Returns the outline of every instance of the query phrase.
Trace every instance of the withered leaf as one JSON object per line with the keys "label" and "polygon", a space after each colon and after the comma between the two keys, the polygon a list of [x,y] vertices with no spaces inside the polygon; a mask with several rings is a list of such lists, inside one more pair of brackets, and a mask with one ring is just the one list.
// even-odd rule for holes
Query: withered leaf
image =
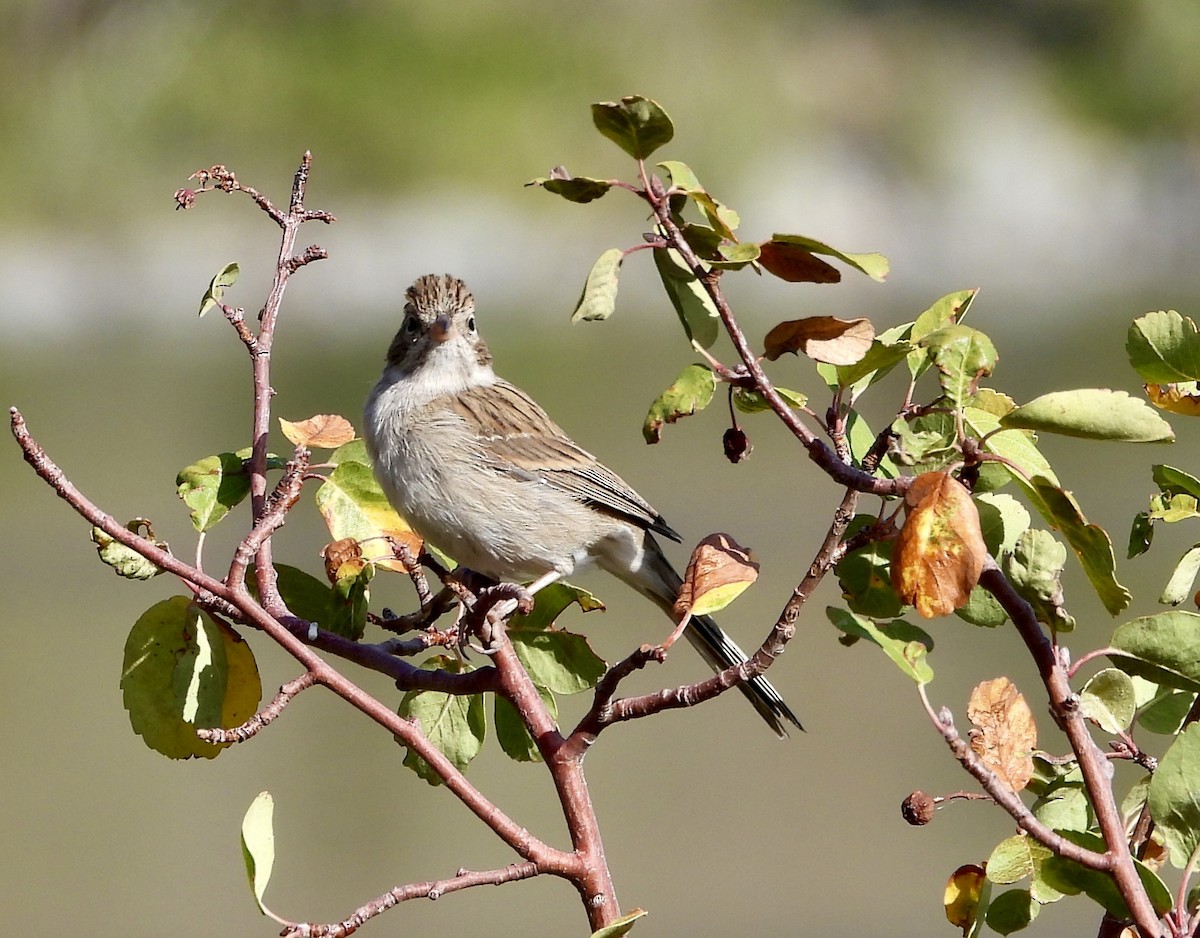
{"label": "withered leaf", "polygon": [[361,545],[355,538],[347,537],[329,543],[323,548],[322,553],[327,578],[332,583],[337,581],[339,568],[348,561],[362,559],[363,553]]}
{"label": "withered leaf", "polygon": [[1194,381],[1168,384],[1145,384],[1145,390],[1151,403],[1163,410],[1189,416],[1200,416],[1200,385]]}
{"label": "withered leaf", "polygon": [[355,439],[355,432],[349,421],[339,415],[320,414],[298,422],[292,422],[279,417],[281,429],[286,438],[295,445],[313,448],[334,449]]}
{"label": "withered leaf", "polygon": [[674,607],[675,616],[681,619],[687,612],[697,616],[714,613],[728,605],[757,578],[759,566],[750,553],[727,534],[715,533],[703,539],[692,552]]}
{"label": "withered leaf", "polygon": [[1002,677],[980,683],[973,691],[968,704],[968,717],[978,729],[971,732],[971,747],[989,768],[1014,792],[1020,792],[1029,782],[1034,768],[1032,755],[1037,743],[1037,733],[1031,710],[1025,699],[1008,678]]}
{"label": "withered leaf", "polygon": [[913,605],[924,618],[931,618],[948,614],[965,605],[979,580],[988,553],[981,531],[978,510],[966,489],[947,472],[931,472],[915,477],[906,494],[906,518],[891,556],[891,579],[893,587],[903,603]]}
{"label": "withered leaf", "polygon": [[777,277],[788,282],[839,283],[842,275],[838,269],[799,245],[785,241],[769,240],[759,244],[760,251],[758,260],[767,271]]}
{"label": "withered leaf", "polygon": [[828,316],[816,316],[780,323],[770,330],[764,340],[764,349],[767,359],[773,361],[788,352],[802,352],[812,359],[837,366],[852,365],[861,360],[870,348],[875,334],[873,326],[867,318],[844,320]]}

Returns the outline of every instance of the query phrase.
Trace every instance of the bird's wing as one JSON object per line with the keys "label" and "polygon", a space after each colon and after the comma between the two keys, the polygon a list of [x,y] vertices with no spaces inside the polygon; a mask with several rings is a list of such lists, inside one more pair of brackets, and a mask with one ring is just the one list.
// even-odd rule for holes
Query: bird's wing
{"label": "bird's wing", "polygon": [[621,478],[580,447],[523,391],[503,381],[470,389],[455,397],[453,408],[475,431],[482,454],[500,471],[553,487],[576,498],[676,540],[681,539],[655,509]]}

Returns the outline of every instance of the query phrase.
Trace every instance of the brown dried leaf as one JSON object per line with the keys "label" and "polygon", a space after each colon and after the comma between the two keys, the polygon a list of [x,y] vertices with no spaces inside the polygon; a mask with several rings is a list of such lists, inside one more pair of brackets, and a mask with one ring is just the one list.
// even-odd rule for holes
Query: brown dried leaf
{"label": "brown dried leaf", "polygon": [[782,241],[769,240],[759,244],[760,253],[758,260],[767,271],[777,277],[788,282],[837,283],[841,280],[840,270],[798,245]]}
{"label": "brown dried leaf", "polygon": [[693,550],[674,607],[675,616],[680,619],[689,612],[694,616],[711,614],[725,607],[757,579],[759,566],[749,551],[743,548],[727,534],[717,533],[704,538]]}
{"label": "brown dried leaf", "polygon": [[865,317],[848,321],[828,316],[815,316],[780,323],[769,331],[764,340],[764,348],[767,359],[773,361],[788,352],[802,352],[814,360],[834,365],[851,365],[861,360],[870,348],[875,335],[873,325]]}
{"label": "brown dried leaf", "polygon": [[1029,782],[1034,768],[1032,755],[1037,743],[1037,733],[1031,710],[1025,699],[1008,678],[1001,677],[980,684],[974,689],[968,704],[968,717],[978,729],[971,732],[971,747],[989,768],[1014,792],[1020,792]]}
{"label": "brown dried leaf", "polygon": [[336,582],[338,569],[348,561],[363,558],[363,553],[361,545],[355,538],[348,537],[328,543],[322,550],[326,575],[331,584]]}
{"label": "brown dried leaf", "polygon": [[911,484],[905,498],[907,514],[891,557],[891,582],[902,602],[914,606],[923,617],[930,618],[948,614],[966,604],[971,592],[978,583],[988,552],[982,536],[977,508],[966,489],[946,472],[929,472],[916,477]]}
{"label": "brown dried leaf", "polygon": [[292,422],[279,417],[281,429],[286,438],[295,445],[313,448],[334,449],[355,439],[355,432],[349,421],[338,415],[326,415],[322,414],[297,422]]}

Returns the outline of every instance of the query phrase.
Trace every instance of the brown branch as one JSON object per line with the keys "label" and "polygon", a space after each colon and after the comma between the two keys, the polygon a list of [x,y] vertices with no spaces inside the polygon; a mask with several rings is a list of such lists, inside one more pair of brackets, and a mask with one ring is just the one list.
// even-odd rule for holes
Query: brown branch
{"label": "brown branch", "polygon": [[[575,855],[551,848],[518,824],[474,787],[448,758],[429,741],[415,722],[403,718],[328,664],[285,624],[252,598],[245,588],[234,589],[196,569],[144,538],[130,531],[96,506],[73,485],[29,433],[23,417],[15,407],[10,410],[12,432],[32,468],[79,514],[114,538],[172,574],[238,609],[240,621],[264,631],[322,684],[399,739],[401,743],[425,760],[457,798],[520,856],[547,871],[571,870]],[[312,644],[338,647],[350,661],[362,656],[384,659],[407,673],[420,671],[403,661],[318,630]],[[483,681],[491,681],[486,668],[465,677],[483,672]]]}
{"label": "brown branch", "polygon": [[923,684],[920,688],[923,703],[931,720],[965,770],[978,780],[990,798],[1007,811],[1020,827],[1053,852],[1091,869],[1108,872],[1111,866],[1108,856],[1077,845],[1041,822],[1014,791],[992,771],[956,729],[951,713],[946,709],[936,713],[929,704]]}
{"label": "brown branch", "polygon": [[672,216],[669,199],[662,187],[649,180],[638,194],[651,206],[657,222],[665,233],[672,249],[678,252],[693,274],[704,286],[715,306],[727,332],[746,368],[755,389],[761,393],[777,416],[805,448],[811,460],[841,486],[888,497],[902,494],[907,483],[904,478],[880,479],[841,459],[806,427],[789,405],[778,393],[753,352],[719,285],[721,270],[708,268],[689,245]]}
{"label": "brown branch", "polygon": [[979,582],[993,594],[1012,620],[1033,658],[1047,692],[1052,714],[1065,734],[1078,761],[1086,790],[1107,849],[1103,870],[1110,875],[1125,901],[1140,933],[1146,938],[1157,938],[1161,933],[1161,925],[1135,867],[1110,782],[1110,769],[1105,755],[1091,736],[1081,711],[1079,698],[1071,688],[1067,671],[1036,619],[1034,611],[1003,574],[993,558],[989,556]]}
{"label": "brown branch", "polygon": [[420,898],[434,900],[454,892],[479,885],[496,885],[528,879],[541,874],[536,864],[524,862],[498,869],[479,871],[460,870],[455,876],[442,880],[413,883],[397,887],[361,907],[339,923],[327,924],[304,923],[294,925],[282,932],[283,938],[343,938],[352,934],[372,918],[403,902]]}
{"label": "brown branch", "polygon": [[310,671],[282,686],[271,703],[238,727],[228,728],[215,727],[211,728],[201,728],[196,731],[198,737],[207,742],[215,744],[244,742],[254,736],[281,715],[286,706],[301,692],[315,685],[316,681],[315,676]]}

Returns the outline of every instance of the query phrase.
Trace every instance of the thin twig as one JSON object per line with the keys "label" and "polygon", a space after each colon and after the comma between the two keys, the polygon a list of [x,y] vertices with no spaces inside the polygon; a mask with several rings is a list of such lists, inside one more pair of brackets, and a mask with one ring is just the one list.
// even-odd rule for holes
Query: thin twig
{"label": "thin twig", "polygon": [[341,922],[330,924],[297,924],[282,933],[283,938],[343,938],[352,934],[372,918],[403,902],[420,898],[434,900],[454,892],[480,885],[498,885],[530,878],[539,875],[540,871],[535,863],[526,862],[514,864],[498,869],[479,871],[460,870],[455,876],[442,880],[413,883],[397,887],[361,907]]}

